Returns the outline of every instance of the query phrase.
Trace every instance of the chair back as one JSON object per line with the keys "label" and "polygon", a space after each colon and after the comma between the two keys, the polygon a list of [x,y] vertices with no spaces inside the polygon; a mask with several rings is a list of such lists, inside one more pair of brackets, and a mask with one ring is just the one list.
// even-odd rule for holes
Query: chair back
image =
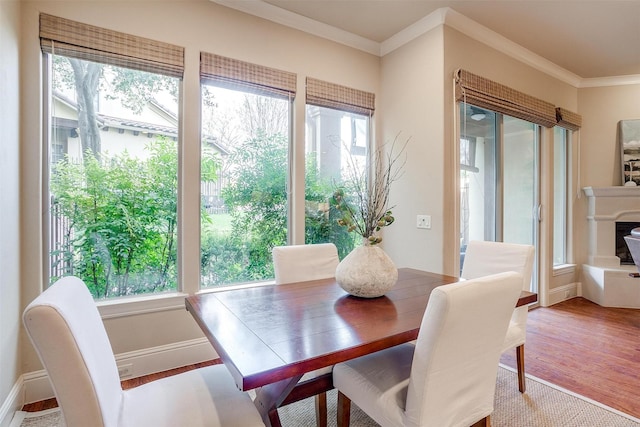
{"label": "chair back", "polygon": [[68,427],[117,427],[122,405],[122,390],[114,355],[102,321],[92,296],[84,283],[78,278],[70,276],[61,279],[47,289],[27,306],[23,314],[23,321],[29,336],[48,374],[58,402]]}
{"label": "chair back", "polygon": [[522,290],[530,291],[531,280],[534,260],[534,247],[531,245],[486,241],[470,241],[466,250],[461,277],[467,279],[472,279],[503,272],[512,271],[520,273],[523,279]]}
{"label": "chair back", "polygon": [[412,363],[404,416],[404,426],[469,426],[492,413],[498,366],[504,338],[510,318],[521,291],[522,276],[518,273],[509,272],[438,287],[431,293],[418,337]]}
{"label": "chair back", "polygon": [[273,248],[272,255],[274,266],[276,284],[285,284],[295,282],[316,280],[330,278],[334,277],[339,261],[337,249],[333,243],[318,244],[279,246]]}

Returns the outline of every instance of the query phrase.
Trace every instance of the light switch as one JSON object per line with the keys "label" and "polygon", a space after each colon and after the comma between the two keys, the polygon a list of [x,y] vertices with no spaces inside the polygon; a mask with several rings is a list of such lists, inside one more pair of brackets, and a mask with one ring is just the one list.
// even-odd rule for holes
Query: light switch
{"label": "light switch", "polygon": [[426,229],[430,229],[431,227],[431,216],[429,215],[417,215],[417,228]]}

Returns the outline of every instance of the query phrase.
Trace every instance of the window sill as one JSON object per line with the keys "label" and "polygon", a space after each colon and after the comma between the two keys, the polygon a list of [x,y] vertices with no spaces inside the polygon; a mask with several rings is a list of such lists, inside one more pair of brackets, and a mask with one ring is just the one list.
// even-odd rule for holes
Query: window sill
{"label": "window sill", "polygon": [[261,281],[245,283],[234,285],[223,286],[219,287],[214,287],[201,289],[195,293],[200,294],[213,293],[231,290],[238,289],[257,287],[272,285],[275,285],[275,280],[269,280],[267,281]]}
{"label": "window sill", "polygon": [[97,301],[96,304],[103,319],[117,318],[122,317],[132,316],[149,313],[181,309],[185,310],[185,305],[184,301],[187,296],[187,293],[176,292],[162,294],[119,298],[105,301]]}
{"label": "window sill", "polygon": [[558,264],[560,265],[555,265],[553,268],[552,275],[553,277],[558,276],[572,274],[576,273],[575,272],[575,264]]}
{"label": "window sill", "polygon": [[[125,317],[157,312],[176,310],[180,309],[185,310],[185,299],[189,294],[182,292],[172,292],[159,294],[117,298],[107,300],[95,301],[102,319],[107,319]],[[197,294],[211,293],[244,288],[271,285],[275,284],[274,280],[248,283],[221,287],[202,289],[197,292]]]}

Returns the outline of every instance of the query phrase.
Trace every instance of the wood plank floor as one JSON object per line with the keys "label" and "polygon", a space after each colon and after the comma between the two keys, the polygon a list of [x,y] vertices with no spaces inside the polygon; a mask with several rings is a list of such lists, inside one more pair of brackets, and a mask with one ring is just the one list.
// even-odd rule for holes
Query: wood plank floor
{"label": "wood plank floor", "polygon": [[[583,298],[574,298],[547,308],[537,308],[530,311],[527,324],[527,340],[525,346],[525,371],[531,375],[572,391],[634,416],[640,418],[640,309],[604,308]],[[501,362],[515,368],[515,350],[504,353]]]}
{"label": "wood plank floor", "polygon": [[[547,308],[536,308],[529,313],[525,359],[527,373],[632,415],[640,418],[640,310],[609,308],[601,307],[583,298],[575,298]],[[214,363],[209,362],[202,364],[173,370],[140,378],[123,381],[123,388],[129,388],[192,368]],[[57,406],[54,398],[49,400],[25,405],[24,411],[37,411]],[[515,350],[504,354],[500,362],[515,367]]]}
{"label": "wood plank floor", "polygon": [[[197,368],[211,365],[221,363],[220,358],[213,361],[204,362],[153,374],[147,375],[142,377],[125,380],[121,382],[123,389],[128,389],[159,379]],[[28,412],[35,412],[58,407],[57,402],[55,398],[44,400],[24,405],[22,410]]]}

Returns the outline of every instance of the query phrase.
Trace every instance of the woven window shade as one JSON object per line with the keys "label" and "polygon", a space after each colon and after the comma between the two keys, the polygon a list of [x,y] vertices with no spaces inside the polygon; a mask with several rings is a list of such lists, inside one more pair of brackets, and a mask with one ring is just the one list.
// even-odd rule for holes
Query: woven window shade
{"label": "woven window shade", "polygon": [[582,124],[582,117],[578,114],[565,109],[560,107],[556,107],[556,113],[557,125],[570,130],[575,131],[579,130]]}
{"label": "woven window shade", "polygon": [[200,74],[201,82],[223,87],[283,98],[295,97],[297,77],[295,73],[288,72],[205,52],[201,52],[200,59]]}
{"label": "woven window shade", "polygon": [[365,115],[371,115],[375,108],[375,94],[331,83],[311,78],[306,78],[306,103],[312,105],[331,108],[350,112]]}
{"label": "woven window shade", "polygon": [[509,116],[518,118],[547,127],[552,127],[556,125],[556,107],[552,104],[482,77],[473,74],[465,70],[457,70],[455,75],[456,89],[456,100],[501,113]]}
{"label": "woven window shade", "polygon": [[184,66],[184,48],[177,46],[98,27],[42,13],[40,17],[40,39],[43,52],[97,62],[175,77],[182,78]]}

